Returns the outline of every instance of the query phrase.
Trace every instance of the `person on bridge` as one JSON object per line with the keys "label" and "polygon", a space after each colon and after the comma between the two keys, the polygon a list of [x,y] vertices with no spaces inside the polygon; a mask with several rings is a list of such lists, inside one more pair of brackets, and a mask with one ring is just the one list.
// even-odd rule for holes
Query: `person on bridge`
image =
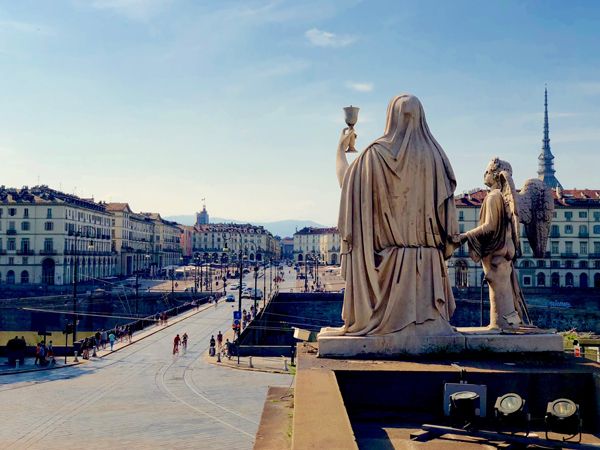
{"label": "person on bridge", "polygon": [[188,337],[187,333],[184,333],[182,337],[182,347],[184,352],[188,351],[187,350],[187,347]]}
{"label": "person on bridge", "polygon": [[209,344],[209,356],[215,356],[216,352],[215,351],[215,340],[214,335],[212,335]]}
{"label": "person on bridge", "polygon": [[174,339],[173,351],[173,355],[178,354],[179,352],[179,347],[181,340],[181,339],[178,333]]}
{"label": "person on bridge", "polygon": [[111,330],[110,334],[109,334],[108,338],[110,345],[110,350],[112,353],[113,349],[116,339],[116,335],[115,337],[114,331]]}
{"label": "person on bridge", "polygon": [[222,346],[223,342],[223,336],[221,332],[222,331],[219,331],[217,337],[217,345],[218,351],[221,351]]}

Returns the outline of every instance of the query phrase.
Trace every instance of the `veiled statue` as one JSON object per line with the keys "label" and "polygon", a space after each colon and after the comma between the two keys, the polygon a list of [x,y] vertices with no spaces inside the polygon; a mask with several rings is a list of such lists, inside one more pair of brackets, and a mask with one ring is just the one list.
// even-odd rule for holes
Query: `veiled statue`
{"label": "veiled statue", "polygon": [[393,98],[389,104],[384,135],[369,145],[350,165],[344,151],[353,137],[353,131],[346,129],[342,132],[337,154],[337,175],[342,190],[338,224],[342,245],[342,274],[346,282],[342,315],[344,327],[335,329],[323,329],[321,336],[345,335],[350,336],[381,335],[404,332],[420,335],[451,335],[455,332],[448,322],[455,309],[455,303],[447,274],[445,260],[451,256],[456,244],[458,225],[454,202],[455,176],[448,158],[429,130],[421,102],[414,95],[404,94]]}
{"label": "veiled statue", "polygon": [[510,330],[532,327],[531,322],[515,269],[515,262],[520,255],[520,222],[524,223],[527,237],[531,245],[535,257],[543,257],[545,251],[554,205],[550,189],[539,179],[529,179],[518,193],[512,178],[512,166],[507,162],[495,157],[489,164],[484,175],[484,183],[491,189],[485,198],[480,213],[479,226],[458,236],[457,243],[468,241],[469,253],[472,259],[477,262],[481,261],[486,280],[489,286],[490,312],[489,330]]}

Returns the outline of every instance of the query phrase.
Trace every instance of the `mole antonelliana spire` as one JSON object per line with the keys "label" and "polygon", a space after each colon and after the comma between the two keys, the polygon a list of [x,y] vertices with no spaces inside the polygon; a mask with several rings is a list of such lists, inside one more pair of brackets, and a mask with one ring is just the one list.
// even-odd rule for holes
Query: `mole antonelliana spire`
{"label": "mole antonelliana spire", "polygon": [[552,188],[562,188],[562,186],[555,176],[555,171],[553,162],[554,157],[551,151],[549,133],[548,108],[548,99],[547,88],[545,88],[545,100],[544,105],[545,109],[544,114],[544,121],[543,142],[542,151],[538,157],[539,162],[538,173],[538,178],[542,180],[544,183]]}

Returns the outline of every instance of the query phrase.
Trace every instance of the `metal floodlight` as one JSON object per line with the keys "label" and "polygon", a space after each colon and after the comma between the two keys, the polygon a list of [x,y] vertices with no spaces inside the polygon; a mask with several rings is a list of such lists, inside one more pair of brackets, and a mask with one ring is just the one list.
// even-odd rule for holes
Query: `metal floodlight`
{"label": "metal floodlight", "polygon": [[494,406],[497,429],[508,428],[507,431],[522,431],[524,427],[526,435],[529,435],[529,429],[530,417],[526,409],[526,402],[522,397],[515,393],[508,393],[497,398]]}
{"label": "metal floodlight", "polygon": [[497,398],[494,408],[497,417],[513,417],[524,411],[525,402],[518,394],[514,393],[509,393]]}
{"label": "metal floodlight", "polygon": [[545,418],[546,428],[546,437],[548,440],[548,433],[551,432],[568,435],[561,440],[565,441],[570,440],[577,436],[579,437],[577,443],[581,441],[581,423],[579,406],[570,399],[563,398],[559,398],[547,404],[547,409]]}
{"label": "metal floodlight", "polygon": [[459,391],[450,395],[449,400],[449,414],[453,424],[465,428],[469,427],[473,422],[478,414],[478,408],[480,396],[476,392],[468,391]]}

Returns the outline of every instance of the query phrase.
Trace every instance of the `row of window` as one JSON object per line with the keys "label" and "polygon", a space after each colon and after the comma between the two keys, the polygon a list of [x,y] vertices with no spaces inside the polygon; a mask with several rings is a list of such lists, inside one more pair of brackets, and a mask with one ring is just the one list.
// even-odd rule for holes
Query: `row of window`
{"label": "row of window", "polygon": [[[27,255],[31,251],[30,240],[29,238],[21,238],[20,243],[20,251]],[[6,251],[17,251],[17,245],[16,238],[7,238],[6,243]],[[52,252],[54,248],[54,243],[53,238],[44,238],[44,251],[48,252]],[[2,243],[3,245],[2,238],[0,238],[0,251],[3,251]]]}
{"label": "row of window", "polygon": [[[10,217],[16,217],[18,213],[18,209],[15,207],[11,207],[7,208],[7,215]],[[23,213],[22,217],[24,218],[28,218],[29,216],[29,208],[25,207],[24,209],[23,207]],[[46,213],[46,218],[52,218],[52,208],[47,208]],[[0,219],[3,215],[4,208],[0,208]]]}
{"label": "row of window", "polygon": [[[571,221],[574,216],[574,211],[564,211],[564,219],[567,221]],[[588,219],[588,211],[577,211],[579,219]],[[600,211],[593,211],[593,218],[595,222],[600,222]],[[459,217],[458,218],[459,221],[464,221],[464,211],[460,210],[458,212]],[[553,211],[553,217],[554,219],[558,218],[558,211]]]}
{"label": "row of window", "polygon": [[[28,221],[23,221],[20,223],[20,227],[21,231],[29,231],[31,228],[31,223]],[[44,230],[47,231],[52,231],[54,228],[54,224],[50,221],[46,221],[44,224]],[[16,222],[14,221],[9,221],[7,230],[16,230]],[[0,231],[2,228],[2,222],[0,222]]]}
{"label": "row of window", "polygon": [[[600,273],[595,273],[593,279],[593,284],[590,286],[589,278],[587,273],[581,273],[578,278],[580,288],[585,288],[589,287],[600,288]],[[546,273],[540,272],[535,276],[536,286],[541,287],[547,287]],[[560,273],[555,272],[550,275],[550,287],[561,287]],[[565,273],[564,286],[569,287],[575,287],[575,276],[572,272]],[[533,286],[533,280],[531,276],[523,276],[523,286]]]}
{"label": "row of window", "polygon": [[[586,238],[589,232],[587,225],[578,225],[578,231],[579,235]],[[558,236],[560,233],[560,226],[555,224],[551,226],[551,236]],[[564,234],[573,234],[574,230],[573,225],[568,224],[564,226]],[[600,225],[594,225],[592,229],[594,234],[600,234]]]}
{"label": "row of window", "polygon": [[[523,260],[520,265],[521,268],[534,268],[534,262],[527,260]],[[577,263],[577,267],[581,269],[585,269],[589,268],[588,260],[582,260]],[[564,268],[574,268],[576,263],[572,260],[564,260]],[[561,268],[561,261],[553,260],[549,262],[551,268]],[[540,268],[547,268],[546,261],[542,260],[538,260],[535,267]],[[600,269],[600,260],[596,260],[592,262],[595,269]]]}

